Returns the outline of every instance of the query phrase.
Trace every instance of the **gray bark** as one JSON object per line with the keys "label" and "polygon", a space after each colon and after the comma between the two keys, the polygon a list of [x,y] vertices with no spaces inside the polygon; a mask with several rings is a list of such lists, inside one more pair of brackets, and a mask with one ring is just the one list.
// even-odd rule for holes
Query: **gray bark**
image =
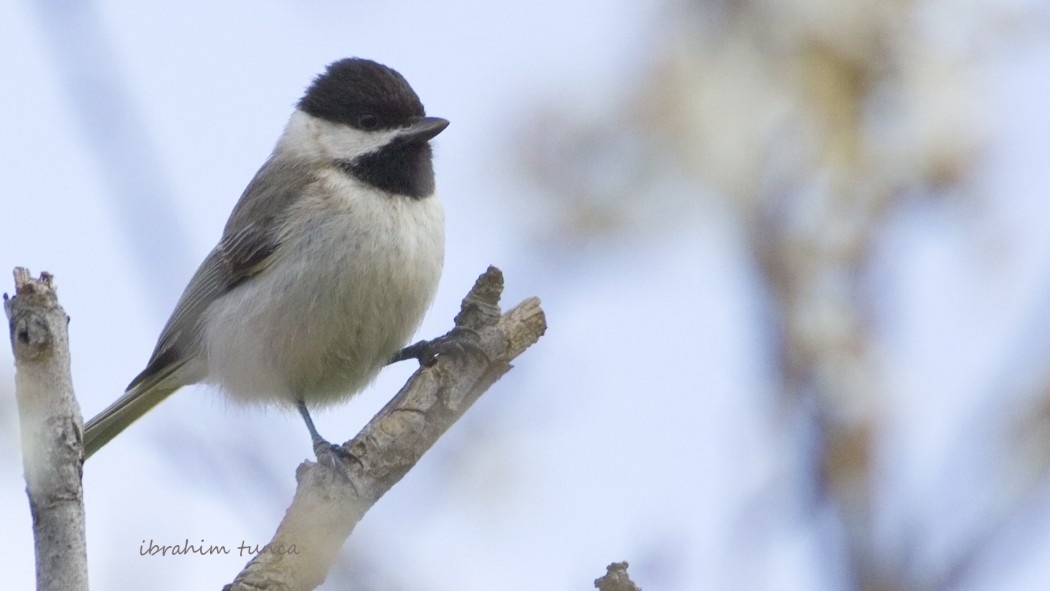
{"label": "gray bark", "polygon": [[16,268],[14,273],[16,290],[14,299],[5,296],[4,307],[9,323],[11,342],[16,368],[16,397],[20,421],[24,471],[32,516],[35,545],[37,590],[42,591],[87,591],[88,585],[82,479],[83,456],[81,411],[73,393],[67,332],[68,318],[58,302],[51,275],[44,271],[39,279],[31,278],[28,269]]}

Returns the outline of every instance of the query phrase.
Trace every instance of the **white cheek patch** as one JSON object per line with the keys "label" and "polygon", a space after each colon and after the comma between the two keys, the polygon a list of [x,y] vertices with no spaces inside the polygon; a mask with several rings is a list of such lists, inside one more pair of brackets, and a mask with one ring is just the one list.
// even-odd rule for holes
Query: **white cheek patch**
{"label": "white cheek patch", "polygon": [[275,152],[310,159],[333,160],[352,160],[360,156],[377,150],[387,144],[398,135],[399,130],[369,131],[362,131],[345,124],[327,122],[297,110],[291,116],[279,141]]}

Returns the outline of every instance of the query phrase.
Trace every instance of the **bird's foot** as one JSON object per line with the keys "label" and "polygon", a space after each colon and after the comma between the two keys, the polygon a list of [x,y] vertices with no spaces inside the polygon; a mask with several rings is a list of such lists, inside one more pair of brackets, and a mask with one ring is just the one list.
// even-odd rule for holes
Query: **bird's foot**
{"label": "bird's foot", "polygon": [[298,400],[296,406],[304,420],[311,437],[313,449],[318,462],[332,469],[350,481],[350,465],[352,461],[361,464],[359,459],[348,451],[344,446],[332,444],[321,436],[315,426],[304,401]]}
{"label": "bird's foot", "polygon": [[351,463],[361,464],[360,460],[348,451],[344,446],[333,444],[322,438],[318,438],[313,441],[314,454],[318,462],[332,469],[350,481],[350,467]]}
{"label": "bird's foot", "polygon": [[469,353],[485,355],[484,351],[478,343],[479,337],[475,331],[456,327],[446,334],[431,340],[423,340],[402,349],[387,363],[390,364],[410,359],[417,359],[422,367],[432,367],[440,357],[448,355],[463,355]]}

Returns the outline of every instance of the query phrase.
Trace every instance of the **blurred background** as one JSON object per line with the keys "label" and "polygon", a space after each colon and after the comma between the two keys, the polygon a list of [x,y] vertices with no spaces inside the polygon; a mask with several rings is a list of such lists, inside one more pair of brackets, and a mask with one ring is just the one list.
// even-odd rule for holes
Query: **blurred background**
{"label": "blurred background", "polygon": [[[346,56],[370,57],[402,72],[433,114],[452,120],[435,145],[438,185],[448,212],[447,264],[436,302],[417,337],[444,334],[474,278],[491,262],[506,273],[505,307],[538,294],[548,315],[549,331],[362,521],[323,590],[587,589],[613,560],[628,560],[633,579],[647,590],[745,589],[796,590],[1050,589],[1050,3],[1033,0],[901,0],[886,2],[723,0],[341,3],[0,0],[0,221],[0,274],[18,265],[53,272],[70,324],[74,379],[86,419],[107,406],[142,368],[184,284],[216,241],[238,195],[267,156],[301,92],[327,63]],[[90,580],[95,589],[221,588],[244,566],[242,556],[140,556],[143,544],[266,544],[292,497],[295,466],[313,454],[298,415],[233,407],[208,388],[188,388],[169,399],[85,464]],[[10,349],[0,346],[0,565],[7,589],[33,588],[31,523],[22,479]],[[394,365],[352,402],[315,417],[332,440],[349,439],[403,383],[414,367]]]}

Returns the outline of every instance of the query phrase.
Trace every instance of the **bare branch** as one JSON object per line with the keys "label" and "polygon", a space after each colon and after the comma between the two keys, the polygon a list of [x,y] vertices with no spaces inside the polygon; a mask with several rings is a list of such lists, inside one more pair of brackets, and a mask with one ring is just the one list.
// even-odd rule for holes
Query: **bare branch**
{"label": "bare branch", "polygon": [[642,591],[630,578],[627,572],[628,564],[625,560],[624,562],[612,563],[607,566],[607,574],[594,581],[594,586],[601,591]]}
{"label": "bare branch", "polygon": [[11,343],[16,365],[16,396],[20,420],[24,470],[33,522],[35,545],[37,589],[41,591],[72,591],[88,589],[82,478],[83,455],[81,411],[73,393],[67,332],[68,318],[58,302],[51,275],[44,271],[39,279],[32,279],[27,269],[17,267],[14,272],[16,290],[14,299],[4,295],[4,307],[9,323]]}
{"label": "bare branch", "polygon": [[352,459],[344,467],[346,472],[315,462],[304,462],[297,471],[298,490],[270,544],[251,560],[226,591],[313,589],[322,583],[342,544],[368,509],[409,471],[426,451],[497,380],[511,368],[510,361],[539,339],[547,325],[538,298],[529,298],[502,316],[498,304],[503,288],[502,273],[490,266],[465,298],[450,336],[463,346],[457,352],[440,356],[432,367],[420,368],[403,388],[353,439],[342,445]]}

